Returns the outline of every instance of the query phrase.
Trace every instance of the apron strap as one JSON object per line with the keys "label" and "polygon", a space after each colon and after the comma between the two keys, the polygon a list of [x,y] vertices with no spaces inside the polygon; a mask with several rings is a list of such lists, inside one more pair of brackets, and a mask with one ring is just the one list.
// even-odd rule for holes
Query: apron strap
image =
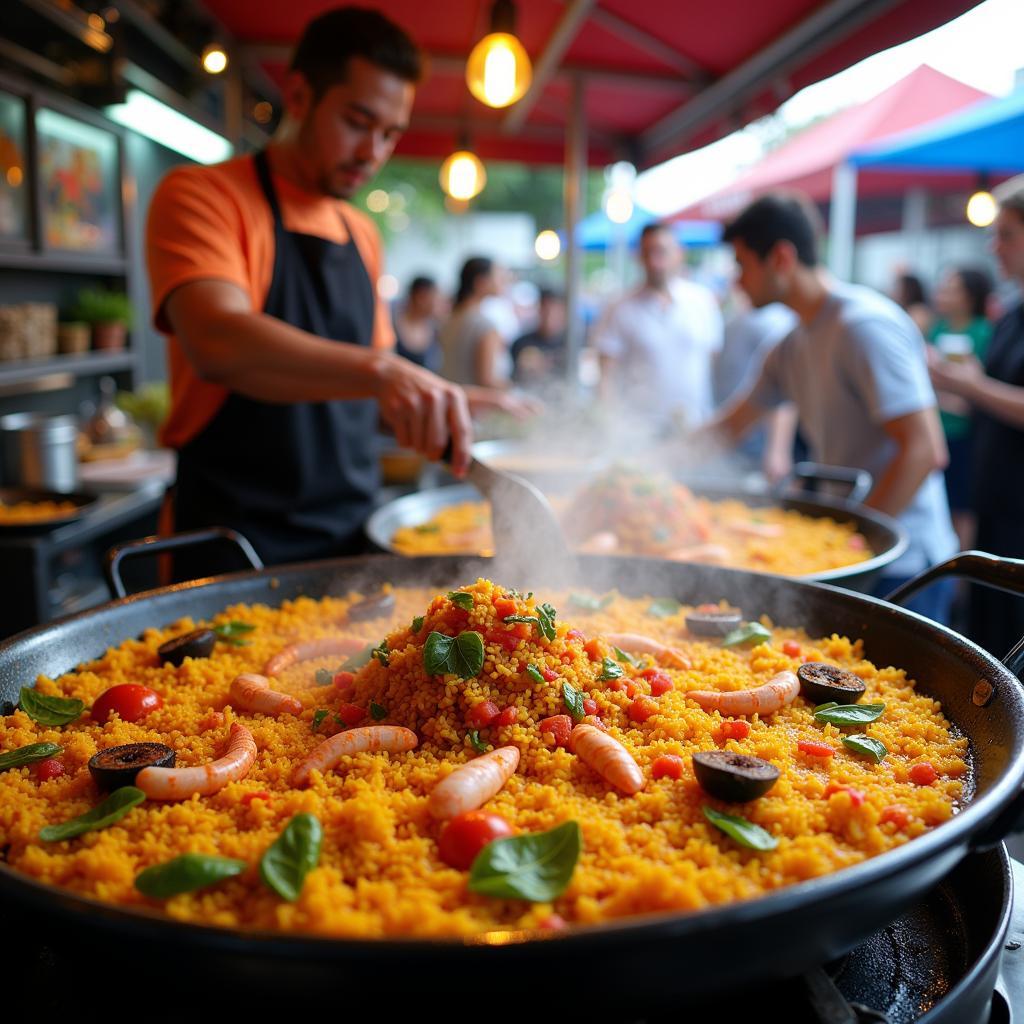
{"label": "apron strap", "polygon": [[273,217],[275,229],[280,229],[284,226],[276,190],[273,184],[266,150],[262,149],[253,155],[253,161],[257,177]]}

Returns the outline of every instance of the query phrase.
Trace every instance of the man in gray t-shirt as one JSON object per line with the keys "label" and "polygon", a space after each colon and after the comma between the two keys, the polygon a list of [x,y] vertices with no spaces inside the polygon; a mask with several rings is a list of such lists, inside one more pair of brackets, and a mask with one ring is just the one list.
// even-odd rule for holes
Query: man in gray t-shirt
{"label": "man in gray t-shirt", "polygon": [[[777,405],[790,400],[797,406],[801,430],[817,462],[867,469],[876,483],[865,504],[898,517],[909,530],[910,547],[887,571],[876,592],[885,593],[899,582],[954,553],[956,547],[941,470],[948,456],[926,367],[923,339],[912,321],[894,303],[869,289],[835,283],[818,264],[813,212],[798,197],[769,195],[752,203],[726,230],[725,239],[733,244],[740,272],[739,283],[757,307],[780,300],[797,314],[799,323],[767,356],[757,380],[716,418],[714,426],[735,441]],[[948,615],[948,591],[939,587],[924,591],[912,606],[940,622]]]}

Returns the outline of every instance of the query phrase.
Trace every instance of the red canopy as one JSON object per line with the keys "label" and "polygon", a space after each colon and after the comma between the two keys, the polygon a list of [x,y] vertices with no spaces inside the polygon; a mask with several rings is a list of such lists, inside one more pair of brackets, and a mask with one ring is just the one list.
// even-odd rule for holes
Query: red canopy
{"label": "red canopy", "polygon": [[[935,120],[969,105],[989,95],[923,65],[869,101],[847,109],[807,129],[773,151],[739,179],[719,191],[674,215],[674,219],[693,218],[714,219],[731,217],[756,196],[774,188],[796,188],[818,202],[826,202],[831,194],[834,169],[864,145]],[[858,181],[857,196],[897,195],[920,182],[920,173],[867,172]],[[960,176],[944,179],[944,188],[969,188],[974,177]]]}
{"label": "red canopy", "polygon": [[[783,0],[754,5],[748,0],[715,0],[715,4],[670,4],[653,0],[518,0],[518,34],[534,62],[535,86],[519,103],[504,111],[492,111],[470,97],[463,78],[466,56],[487,28],[489,0],[444,0],[443,5],[411,0],[374,4],[408,30],[432,57],[432,74],[419,90],[412,128],[401,142],[400,155],[441,157],[451,151],[462,128],[468,128],[473,145],[484,158],[561,163],[569,118],[571,81],[577,74],[585,79],[585,107],[590,161],[596,165],[624,157],[645,166],[710,141],[771,110],[795,92],[874,53],[930,30],[973,7],[979,0]],[[250,0],[205,0],[205,5],[274,77],[282,74],[288,51],[306,22],[338,0],[290,0],[286,3],[254,3]]]}

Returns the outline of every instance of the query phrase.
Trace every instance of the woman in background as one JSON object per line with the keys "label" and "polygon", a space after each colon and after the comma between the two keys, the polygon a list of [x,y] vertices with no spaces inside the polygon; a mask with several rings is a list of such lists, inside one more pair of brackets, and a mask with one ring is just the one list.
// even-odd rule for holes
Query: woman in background
{"label": "woman in background", "polygon": [[473,257],[465,261],[461,270],[459,284],[451,315],[441,330],[442,376],[463,386],[474,385],[495,389],[508,388],[511,374],[511,359],[506,343],[494,324],[480,309],[484,298],[498,294],[499,288],[498,268],[490,258]]}
{"label": "woman in background", "polygon": [[442,357],[438,332],[438,326],[442,311],[443,298],[435,281],[431,277],[417,276],[410,284],[406,301],[394,318],[396,338],[396,352],[405,358],[436,373],[440,371]]}
{"label": "woman in background", "polygon": [[931,327],[933,315],[928,302],[927,293],[923,283],[917,275],[904,271],[898,274],[891,296],[911,318],[923,335],[927,337]]}

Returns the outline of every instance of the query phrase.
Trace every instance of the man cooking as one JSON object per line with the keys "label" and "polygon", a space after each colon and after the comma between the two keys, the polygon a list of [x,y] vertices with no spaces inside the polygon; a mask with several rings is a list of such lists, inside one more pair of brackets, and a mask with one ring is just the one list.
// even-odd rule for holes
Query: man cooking
{"label": "man cooking", "polygon": [[[381,270],[381,242],[370,220],[346,201],[388,160],[409,119],[422,61],[416,47],[403,31],[376,11],[339,7],[310,22],[297,46],[282,91],[283,115],[280,129],[266,150],[213,166],[177,168],[161,183],[152,201],[147,232],[147,254],[157,328],[168,334],[172,406],[161,440],[179,452],[172,508],[175,531],[222,524],[245,533],[268,565],[354,552],[379,481],[374,442],[379,413],[401,444],[436,460],[451,441],[453,468],[460,473],[468,464],[472,428],[466,392],[393,353],[390,318],[375,289]],[[191,571],[202,575],[204,565],[191,561]]]}

